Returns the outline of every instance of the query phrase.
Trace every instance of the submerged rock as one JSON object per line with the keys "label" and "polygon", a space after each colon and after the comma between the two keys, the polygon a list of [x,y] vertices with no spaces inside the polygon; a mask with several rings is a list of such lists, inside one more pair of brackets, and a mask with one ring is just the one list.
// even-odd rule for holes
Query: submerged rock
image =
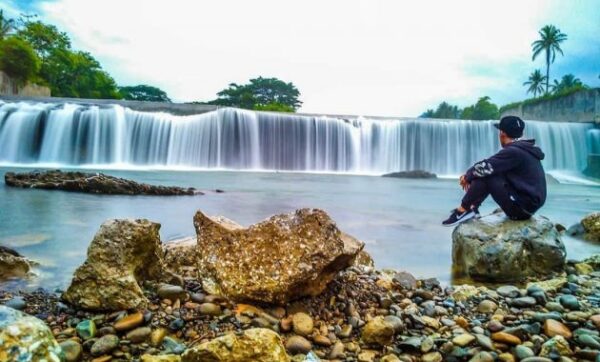
{"label": "submerged rock", "polygon": [[363,243],[341,232],[325,212],[315,209],[301,209],[292,213],[273,216],[269,219],[245,229],[210,218],[198,211],[194,219],[197,234],[198,250],[198,267],[204,289],[210,293],[224,295],[234,300],[242,301],[246,300],[273,303],[282,303],[304,296],[314,296],[320,294],[339,271],[349,266],[363,247]]}
{"label": "submerged rock", "polygon": [[596,212],[590,214],[586,216],[581,220],[581,224],[583,228],[584,232],[583,236],[587,239],[593,241],[600,242],[600,212]]}
{"label": "submerged rock", "polygon": [[231,333],[204,343],[187,350],[182,356],[182,362],[289,362],[290,359],[286,352],[285,348],[279,335],[271,330],[261,328],[247,329],[240,335]]}
{"label": "submerged rock", "polygon": [[437,178],[437,175],[423,170],[412,170],[410,171],[406,171],[394,172],[382,175],[382,177],[405,178],[421,179],[428,178]]}
{"label": "submerged rock", "polygon": [[163,196],[178,195],[187,195],[202,194],[193,188],[186,188],[171,186],[159,186],[140,183],[130,180],[115,177],[99,173],[65,172],[58,170],[44,171],[37,171],[22,173],[7,172],[5,175],[5,183],[9,186],[25,188],[51,189],[100,194],[148,195],[159,195]]}
{"label": "submerged rock", "polygon": [[565,262],[566,252],[559,233],[554,224],[544,217],[533,217],[529,220],[521,221],[511,221],[502,214],[494,214],[483,218],[461,224],[453,231],[453,261],[455,272],[459,274],[467,275],[477,280],[492,281],[516,281],[535,276],[546,276],[562,270]]}
{"label": "submerged rock", "polygon": [[32,264],[29,260],[22,256],[17,252],[7,247],[0,246],[0,281],[13,278],[21,278],[26,277],[29,273],[31,269]]}
{"label": "submerged rock", "polygon": [[165,275],[159,234],[160,224],[143,219],[137,220],[128,220],[109,220],[103,223],[88,248],[87,259],[76,271],[69,287],[62,297],[71,304],[80,308],[91,310],[123,310],[137,308],[145,305],[147,301],[140,287],[140,283],[147,280],[161,280]]}
{"label": "submerged rock", "polygon": [[62,357],[62,352],[50,329],[45,325],[43,321],[16,310],[0,305],[0,361],[59,361]]}

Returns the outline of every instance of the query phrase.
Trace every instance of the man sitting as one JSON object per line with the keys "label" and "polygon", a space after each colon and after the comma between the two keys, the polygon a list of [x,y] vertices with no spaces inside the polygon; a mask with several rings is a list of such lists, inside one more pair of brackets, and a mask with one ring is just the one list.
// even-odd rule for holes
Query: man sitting
{"label": "man sitting", "polygon": [[545,155],[535,144],[535,140],[521,140],[525,126],[524,121],[515,116],[506,116],[501,119],[500,123],[494,125],[499,131],[499,137],[502,148],[499,152],[487,159],[478,162],[460,177],[459,183],[466,192],[459,207],[452,211],[451,215],[441,223],[445,226],[453,226],[479,215],[478,209],[489,194],[511,220],[524,220],[530,218],[546,201],[546,182],[545,175],[541,162]]}

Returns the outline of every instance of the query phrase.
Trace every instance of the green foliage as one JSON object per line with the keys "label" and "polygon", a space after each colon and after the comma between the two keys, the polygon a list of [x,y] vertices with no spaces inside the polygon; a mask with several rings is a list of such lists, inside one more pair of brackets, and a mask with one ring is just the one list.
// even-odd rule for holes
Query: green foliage
{"label": "green foliage", "polygon": [[480,98],[475,104],[464,108],[461,115],[461,119],[480,120],[484,120],[499,119],[499,113],[497,105],[496,105],[490,101],[490,97],[486,96]]}
{"label": "green foliage", "polygon": [[451,105],[444,101],[444,102],[440,103],[435,111],[433,109],[429,109],[420,116],[423,118],[428,118],[451,119],[459,119],[461,114],[461,110],[455,105]]}
{"label": "green foliage", "polygon": [[555,79],[554,84],[550,87],[552,88],[552,92],[556,94],[561,93],[567,90],[576,88],[579,89],[586,89],[587,87],[583,84],[579,78],[577,78],[572,74],[566,74],[561,78],[560,82]]}
{"label": "green foliage", "polygon": [[546,78],[539,69],[537,69],[531,73],[527,81],[522,84],[525,86],[529,86],[527,92],[532,94],[533,92],[534,98],[539,94],[543,93],[544,90],[543,85]]}
{"label": "green foliage", "polygon": [[545,25],[539,32],[540,38],[532,43],[532,52],[533,50],[532,60],[534,60],[543,52],[545,53],[546,71],[546,94],[549,90],[550,68],[550,64],[554,62],[556,57],[556,53],[564,55],[560,45],[563,42],[567,40],[567,35],[563,33],[553,25]]}
{"label": "green foliage", "polygon": [[3,11],[4,10],[0,10],[0,40],[4,39],[12,33],[15,29],[15,23],[14,19],[10,19],[5,17]]}
{"label": "green foliage", "polygon": [[256,104],[253,109],[259,111],[285,112],[291,113],[296,112],[294,108],[288,105],[276,102],[272,102],[264,105],[260,104]]}
{"label": "green foliage", "polygon": [[23,20],[23,27],[19,30],[17,34],[29,42],[41,58],[44,59],[57,50],[71,50],[71,43],[67,34],[58,30],[55,26],[43,23],[40,21],[35,21]]}
{"label": "green foliage", "polygon": [[171,102],[170,98],[168,97],[166,92],[156,87],[151,86],[147,85],[137,85],[135,86],[129,86],[119,87],[119,91],[123,99],[128,100],[142,101],[165,102]]}
{"label": "green foliage", "polygon": [[286,106],[295,111],[302,103],[299,99],[300,93],[293,83],[287,83],[276,78],[267,78],[259,77],[251,80],[248,84],[240,85],[233,83],[227,88],[217,93],[218,98],[208,103],[211,104],[249,109],[269,107],[277,107]]}
{"label": "green foliage", "polygon": [[12,36],[0,41],[0,69],[19,82],[24,83],[34,78],[40,69],[40,60],[30,45],[26,41],[15,36]]}

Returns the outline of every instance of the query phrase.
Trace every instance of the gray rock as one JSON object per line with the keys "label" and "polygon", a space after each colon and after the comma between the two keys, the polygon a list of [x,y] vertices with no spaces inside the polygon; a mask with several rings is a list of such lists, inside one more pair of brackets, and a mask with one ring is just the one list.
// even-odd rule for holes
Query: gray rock
{"label": "gray rock", "polygon": [[60,346],[63,352],[65,357],[65,361],[72,362],[79,361],[82,355],[83,350],[81,344],[71,339],[69,339],[60,343]]}
{"label": "gray rock", "polygon": [[496,292],[500,295],[504,297],[515,298],[520,296],[520,290],[515,286],[510,285],[506,285],[500,287],[496,289]]}
{"label": "gray rock", "polygon": [[572,310],[578,310],[580,309],[580,305],[578,300],[575,296],[566,294],[568,295],[562,295],[559,300],[561,305],[566,308]]}
{"label": "gray rock", "polygon": [[535,356],[535,353],[528,347],[523,345],[520,345],[516,346],[514,351],[519,360],[521,360],[526,358]]}
{"label": "gray rock", "polygon": [[312,348],[312,344],[308,340],[301,336],[296,335],[289,338],[285,345],[286,349],[292,354],[305,354],[309,352]]}
{"label": "gray rock", "polygon": [[516,281],[535,276],[547,276],[562,270],[565,262],[566,252],[559,233],[552,222],[543,217],[533,217],[529,220],[517,221],[510,220],[502,214],[493,214],[479,219],[460,224],[453,232],[453,262],[455,272],[460,275],[467,275],[476,280],[493,281]]}
{"label": "gray rock", "polygon": [[26,301],[21,297],[13,297],[12,299],[8,300],[5,304],[5,306],[18,310],[24,310],[27,305]]}
{"label": "gray rock", "polygon": [[510,304],[516,307],[523,308],[532,307],[536,305],[536,301],[537,300],[532,297],[521,297],[519,298],[515,298]]}
{"label": "gray rock", "polygon": [[98,356],[108,354],[118,347],[119,343],[119,338],[115,335],[106,335],[98,339],[97,339],[91,347],[90,353],[94,356]]}
{"label": "gray rock", "polygon": [[181,286],[166,284],[162,284],[157,291],[158,296],[162,299],[168,299],[174,301],[178,299],[184,302],[187,298],[187,293]]}

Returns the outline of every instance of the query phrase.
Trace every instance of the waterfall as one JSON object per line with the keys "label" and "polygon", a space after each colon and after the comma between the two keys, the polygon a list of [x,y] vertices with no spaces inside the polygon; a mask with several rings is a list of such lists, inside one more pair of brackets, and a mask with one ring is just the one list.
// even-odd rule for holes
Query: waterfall
{"label": "waterfall", "polygon": [[[251,170],[278,170],[378,174],[395,171],[421,169],[444,175],[460,174],[473,163],[496,152],[500,147],[492,121],[402,119],[397,120],[357,118],[347,119],[325,116],[313,116],[259,112],[227,108],[192,116],[176,116],[165,113],[145,113],[118,106],[35,103],[0,103],[0,164],[44,165],[146,167]],[[535,138],[547,156],[543,163],[547,170],[562,170],[579,171],[585,168],[587,153],[600,152],[600,131],[591,124],[577,123],[548,123],[528,121],[525,132],[527,138]]]}

